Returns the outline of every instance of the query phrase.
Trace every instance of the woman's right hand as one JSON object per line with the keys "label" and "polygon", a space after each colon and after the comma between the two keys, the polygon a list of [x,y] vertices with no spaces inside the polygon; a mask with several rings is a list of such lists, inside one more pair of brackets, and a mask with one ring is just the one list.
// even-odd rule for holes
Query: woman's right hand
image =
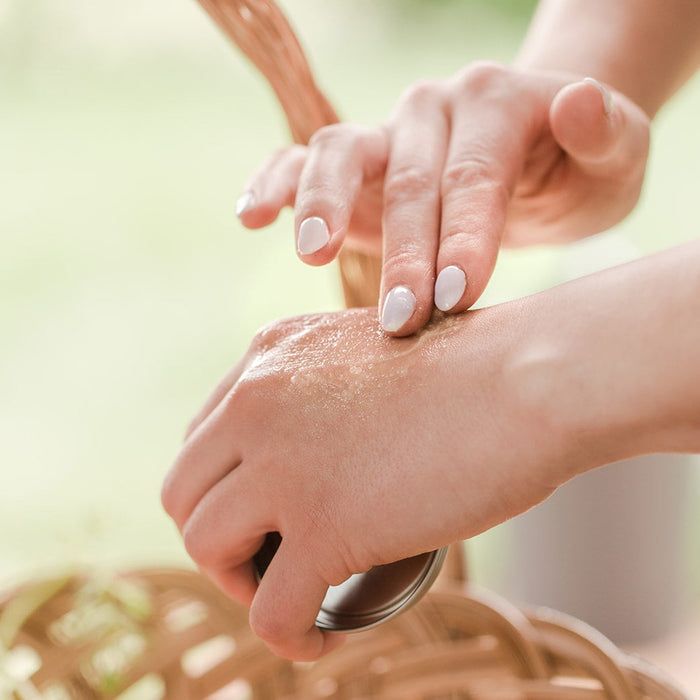
{"label": "woman's right hand", "polygon": [[465,311],[480,297],[492,273],[499,247],[568,241],[604,230],[619,221],[633,208],[639,196],[648,153],[649,119],[644,111],[620,93],[584,76],[522,70],[491,63],[474,63],[450,79],[420,82],[405,92],[387,123],[377,128],[339,123],[316,132],[308,147],[293,146],[273,154],[252,177],[239,200],[238,212],[245,226],[259,229],[275,220],[283,206],[295,206],[295,235],[299,257],[311,266],[333,261],[343,244],[384,254],[379,316],[386,333],[407,336],[425,325],[434,306],[451,313]]}

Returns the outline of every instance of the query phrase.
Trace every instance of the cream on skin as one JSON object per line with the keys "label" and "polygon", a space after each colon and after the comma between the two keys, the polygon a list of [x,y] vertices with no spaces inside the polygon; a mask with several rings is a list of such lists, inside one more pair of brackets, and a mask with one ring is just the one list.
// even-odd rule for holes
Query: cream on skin
{"label": "cream on skin", "polygon": [[[189,554],[228,594],[251,606],[252,628],[280,655],[301,660],[316,658],[341,642],[313,627],[326,588],[366,569],[470,537],[537,504],[562,483],[584,471],[642,453],[700,451],[700,323],[700,241],[504,304],[434,321],[417,337],[393,340],[379,330],[373,310],[365,309],[289,319],[268,325],[208,401],[163,487],[163,503],[183,534]],[[249,563],[266,532],[281,531],[284,542],[259,587]]]}

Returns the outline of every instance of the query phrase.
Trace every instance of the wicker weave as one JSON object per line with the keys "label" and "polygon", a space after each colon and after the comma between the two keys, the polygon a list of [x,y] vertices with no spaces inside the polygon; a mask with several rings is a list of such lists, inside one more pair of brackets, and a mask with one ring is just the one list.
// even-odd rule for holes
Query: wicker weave
{"label": "wicker weave", "polygon": [[531,699],[594,700],[680,699],[686,697],[639,660],[625,655],[597,633],[576,621],[550,611],[537,610],[526,614],[497,596],[443,579],[421,602],[396,619],[369,631],[349,636],[344,646],[314,664],[294,664],[270,654],[249,629],[246,610],[229,600],[201,575],[190,571],[170,569],[139,571],[111,578],[75,576],[55,581],[41,581],[16,590],[0,602],[0,634],[11,655],[0,656],[4,663],[15,653],[34,660],[39,667],[18,683],[24,694],[6,688],[3,698],[81,700],[118,697],[131,688],[129,699],[200,700],[211,697],[244,700],[310,700],[316,698],[398,700],[527,700]]}

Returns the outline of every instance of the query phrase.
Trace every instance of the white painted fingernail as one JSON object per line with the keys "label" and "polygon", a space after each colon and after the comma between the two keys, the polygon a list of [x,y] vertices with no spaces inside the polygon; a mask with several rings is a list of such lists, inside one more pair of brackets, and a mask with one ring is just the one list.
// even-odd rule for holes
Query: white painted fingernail
{"label": "white painted fingernail", "polygon": [[308,255],[316,252],[325,246],[330,239],[329,229],[325,221],[319,217],[309,217],[302,222],[299,229],[297,244],[298,253],[302,255]]}
{"label": "white painted fingernail", "polygon": [[388,293],[383,306],[381,324],[384,330],[388,332],[395,332],[402,328],[414,313],[416,306],[416,298],[409,288],[405,286],[397,286]]}
{"label": "white painted fingernail", "polygon": [[255,197],[252,192],[247,192],[243,193],[238,199],[236,205],[236,216],[240,217],[255,206]]}
{"label": "white painted fingernail", "polygon": [[609,117],[613,112],[614,108],[614,104],[611,92],[608,88],[597,80],[591,77],[586,77],[583,81],[584,83],[588,83],[597,87],[601,94],[605,113]]}
{"label": "white painted fingernail", "polygon": [[434,298],[436,307],[442,311],[447,311],[451,309],[459,302],[463,295],[466,288],[466,276],[462,269],[456,266],[452,265],[444,268],[438,275],[435,285]]}

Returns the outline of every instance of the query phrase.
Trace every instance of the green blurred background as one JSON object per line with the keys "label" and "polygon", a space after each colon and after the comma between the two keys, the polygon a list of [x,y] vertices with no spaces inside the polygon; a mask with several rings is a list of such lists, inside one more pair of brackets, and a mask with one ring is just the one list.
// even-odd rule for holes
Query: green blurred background
{"label": "green blurred background", "polygon": [[[308,269],[295,259],[289,211],[269,231],[245,232],[234,217],[235,200],[247,176],[269,152],[289,139],[280,111],[263,81],[226,41],[193,0],[0,0],[0,475],[0,580],[6,581],[50,567],[94,562],[119,566],[187,561],[179,539],[159,504],[160,481],[178,450],[186,423],[221,375],[245,349],[256,328],[275,317],[342,306],[335,268]],[[475,58],[511,60],[527,23],[533,2],[469,0],[371,2],[367,0],[290,0],[283,4],[306,44],[320,82],[345,119],[379,123],[408,84],[421,78],[446,76]],[[696,79],[659,115],[643,204],[614,232],[573,248],[504,252],[483,304],[528,293],[581,273],[698,236],[700,80]],[[487,580],[494,541],[476,546],[477,569]],[[697,535],[690,546],[700,551]]]}

